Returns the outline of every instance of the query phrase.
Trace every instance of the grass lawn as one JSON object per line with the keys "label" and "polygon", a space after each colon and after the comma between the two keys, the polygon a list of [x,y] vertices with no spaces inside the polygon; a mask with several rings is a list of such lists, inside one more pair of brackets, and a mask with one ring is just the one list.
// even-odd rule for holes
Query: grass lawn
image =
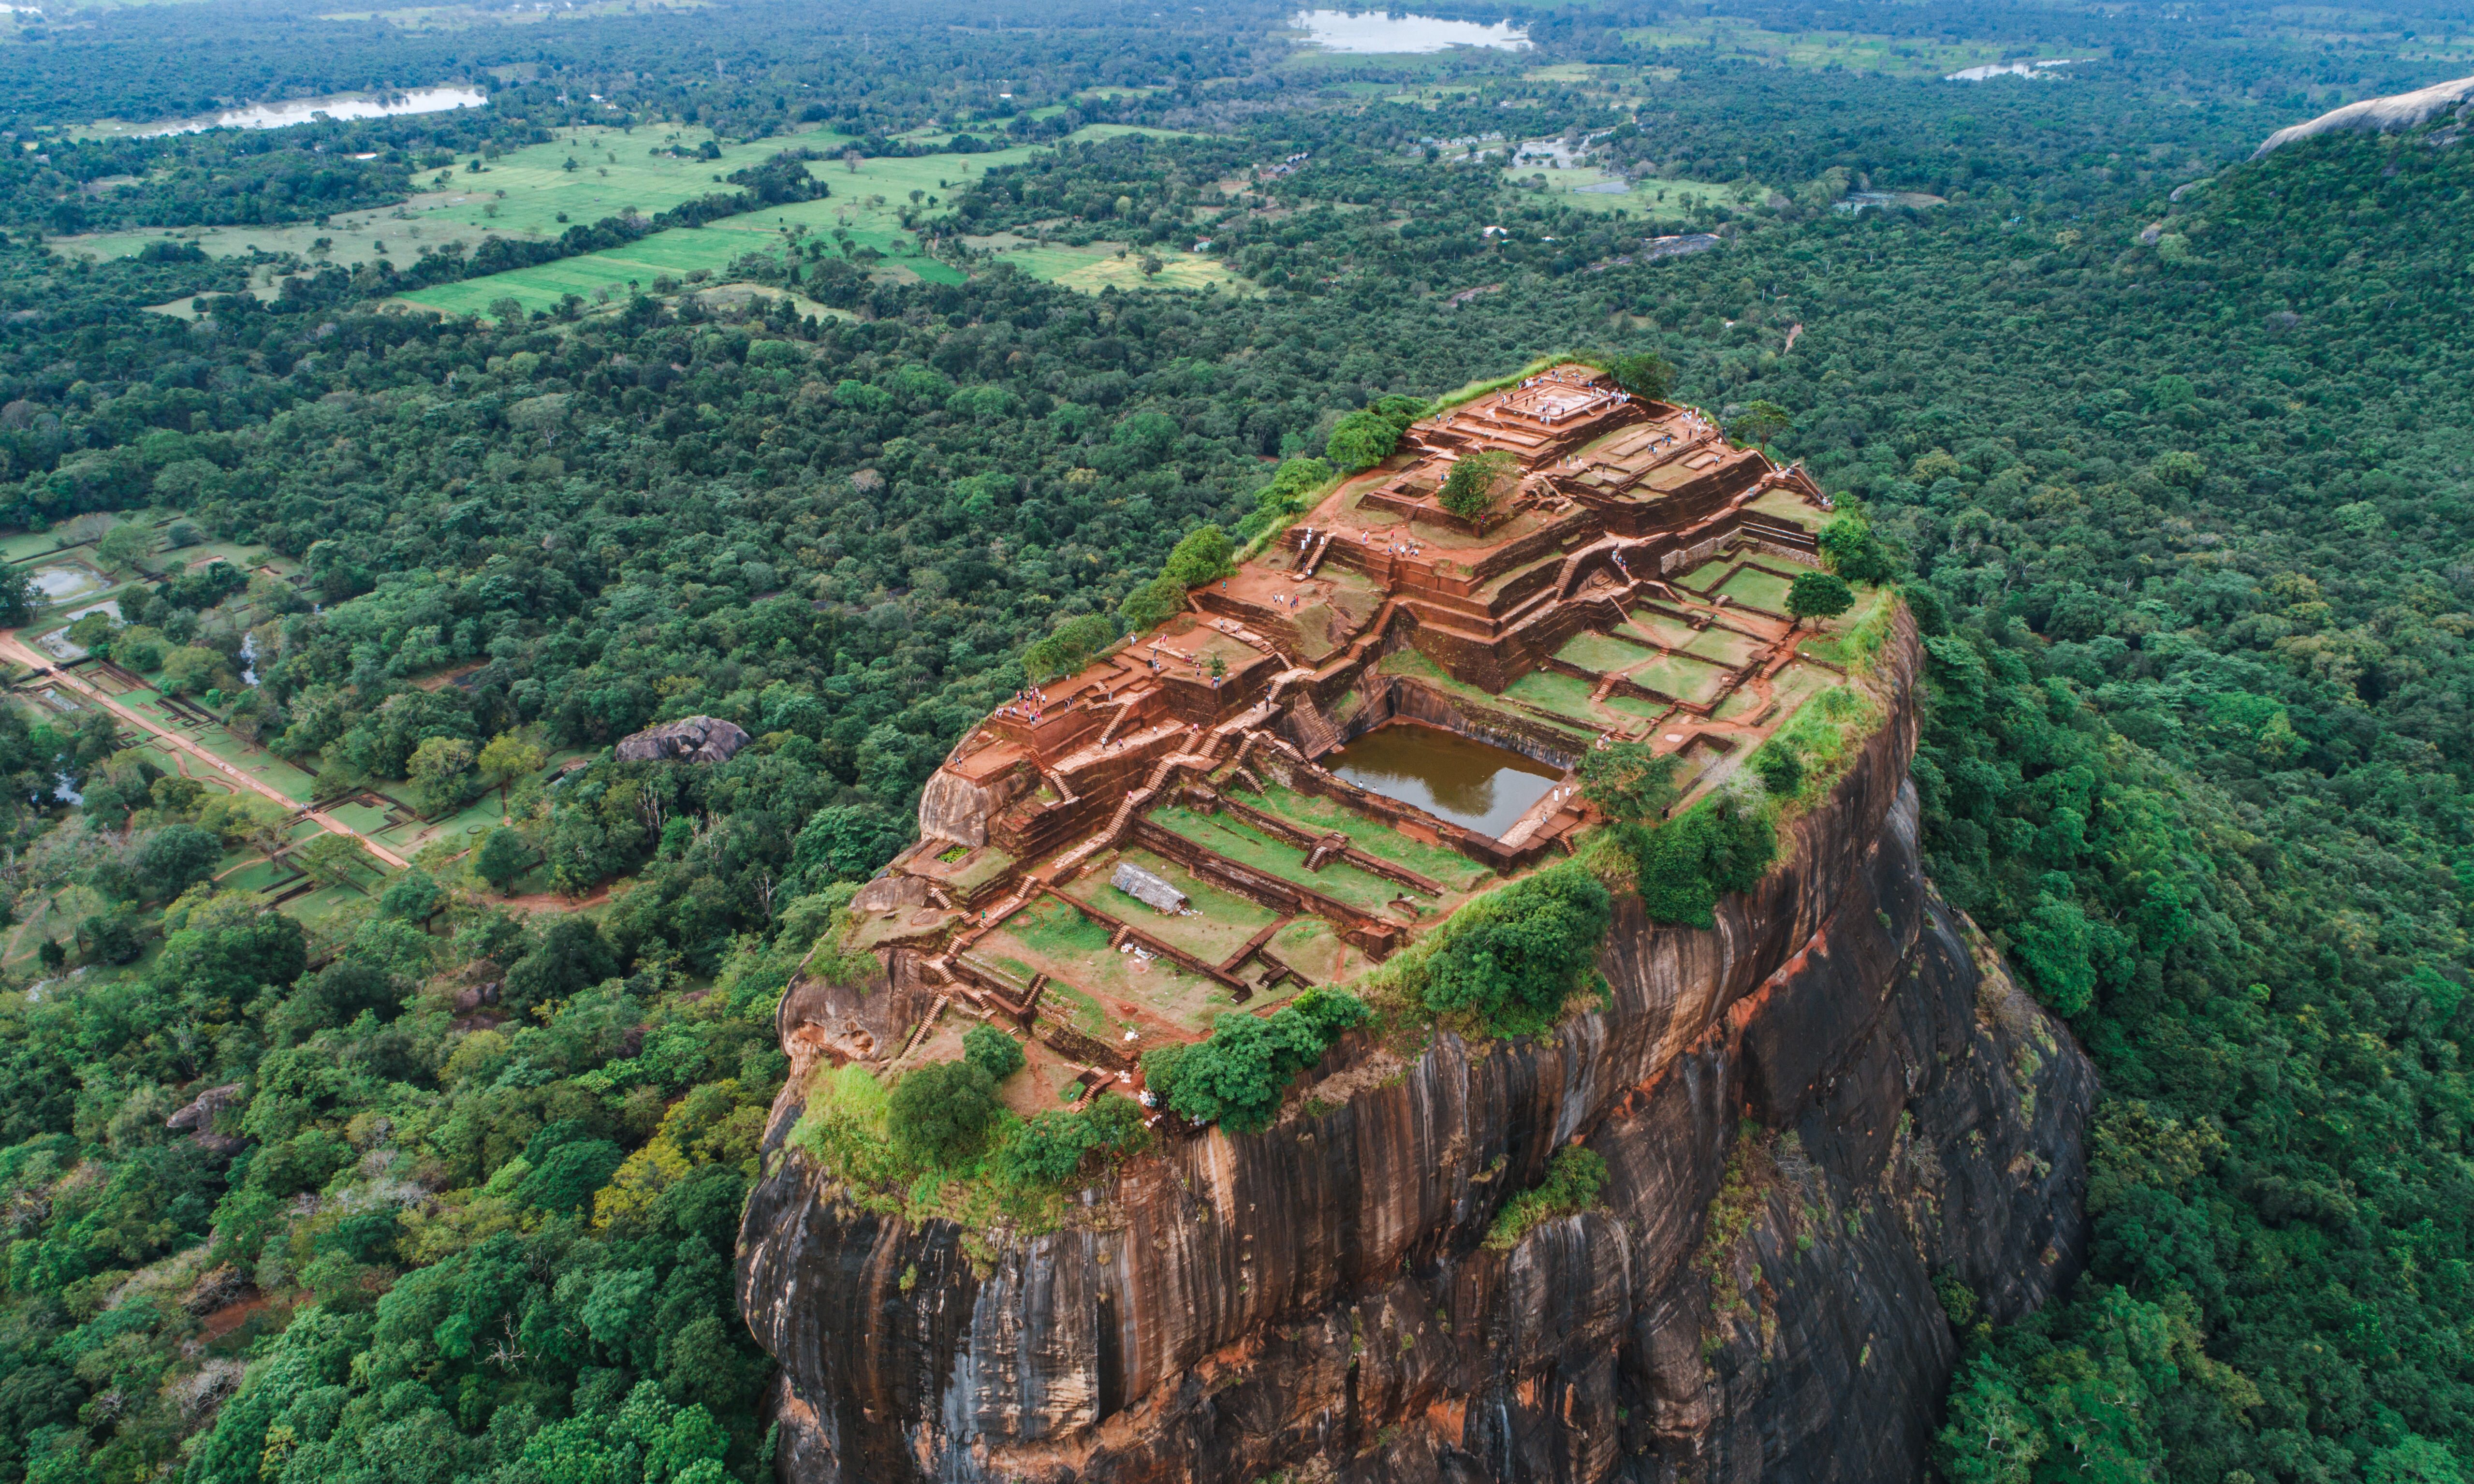
{"label": "grass lawn", "polygon": [[1316,917],[1294,922],[1273,936],[1266,947],[1270,955],[1316,983],[1330,983],[1338,977],[1346,946],[1331,924]]}
{"label": "grass lawn", "polygon": [[1141,252],[1114,242],[1097,242],[1079,248],[1059,243],[1041,243],[1007,232],[991,236],[963,238],[967,247],[991,253],[996,262],[1009,263],[1031,278],[1095,293],[1113,284],[1123,290],[1146,287],[1201,289],[1216,285],[1235,292],[1246,285],[1215,257],[1171,248],[1151,249],[1164,265],[1156,277],[1146,277],[1140,270]]}
{"label": "grass lawn", "polygon": [[1710,592],[1713,584],[1722,582],[1734,566],[1733,559],[1721,557],[1706,562],[1681,579],[1679,585],[1696,592]]}
{"label": "grass lawn", "polygon": [[[1406,889],[1343,860],[1330,861],[1319,871],[1306,870],[1304,856],[1294,846],[1267,835],[1229,815],[1203,815],[1176,805],[1154,810],[1150,817],[1163,827],[1242,865],[1313,890],[1371,914],[1382,913],[1387,903]],[[1267,913],[1257,929],[1274,918]]]}
{"label": "grass lawn", "polygon": [[1107,930],[1054,897],[1042,897],[976,944],[975,958],[992,958],[1052,975],[1042,999],[1052,1010],[1062,1010],[1069,1024],[1101,1039],[1115,1041],[1124,1028],[1096,995],[1151,1012],[1189,1032],[1202,1032],[1213,1016],[1236,1004],[1233,994],[1216,981],[1186,972],[1163,958],[1145,962],[1135,955],[1109,950]]}
{"label": "grass lawn", "polygon": [[1594,686],[1569,676],[1542,671],[1535,671],[1521,677],[1505,690],[1506,696],[1577,722],[1595,733],[1603,728],[1590,698]]}
{"label": "grass lawn", "polygon": [[1749,664],[1763,646],[1761,642],[1719,624],[1713,624],[1680,646],[1686,652],[1730,668],[1739,668]]}
{"label": "grass lawn", "polygon": [[1653,657],[1655,651],[1594,631],[1584,631],[1576,635],[1555,653],[1555,658],[1583,669],[1601,674],[1619,672]]}
{"label": "grass lawn", "polygon": [[1468,890],[1492,878],[1492,871],[1458,852],[1441,846],[1424,844],[1398,833],[1386,822],[1350,811],[1336,802],[1273,786],[1267,792],[1243,796],[1247,804],[1301,828],[1319,833],[1334,831],[1346,835],[1356,848],[1417,872],[1454,890]]}
{"label": "grass lawn", "polygon": [[1790,578],[1748,564],[1719,587],[1718,592],[1743,606],[1774,615],[1784,616],[1787,594],[1791,585]]}
{"label": "grass lawn", "polygon": [[1713,697],[1728,679],[1728,669],[1682,655],[1668,655],[1631,673],[1627,678],[1645,689],[1685,702],[1702,702]]}
{"label": "grass lawn", "polygon": [[[1278,913],[1209,885],[1166,859],[1139,848],[1104,858],[1096,867],[1062,888],[1066,894],[1214,965],[1225,960],[1261,929],[1276,920]],[[1165,880],[1188,896],[1192,913],[1165,916],[1109,883],[1116,863],[1128,862]]]}
{"label": "grass lawn", "polygon": [[1765,492],[1750,503],[1747,508],[1809,530],[1817,530],[1831,518],[1831,513],[1817,508],[1806,501],[1801,496],[1782,488],[1775,488]]}

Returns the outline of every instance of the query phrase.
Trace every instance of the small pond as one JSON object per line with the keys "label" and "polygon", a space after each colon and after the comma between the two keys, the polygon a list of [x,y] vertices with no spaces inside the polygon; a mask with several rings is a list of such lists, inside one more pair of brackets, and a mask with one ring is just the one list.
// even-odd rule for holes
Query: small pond
{"label": "small pond", "polygon": [[1508,23],[1483,24],[1410,14],[1388,14],[1378,11],[1310,10],[1298,12],[1292,26],[1309,33],[1309,43],[1329,51],[1361,54],[1428,53],[1463,46],[1514,50],[1525,49],[1531,44],[1525,31]]}
{"label": "small pond", "polygon": [[1438,727],[1396,720],[1361,735],[1323,761],[1336,775],[1360,789],[1409,804],[1487,837],[1500,837],[1559,781],[1561,771],[1517,753]]}
{"label": "small pond", "polygon": [[47,603],[73,600],[109,588],[111,584],[103,573],[81,563],[66,562],[36,567],[30,574],[34,587]]}

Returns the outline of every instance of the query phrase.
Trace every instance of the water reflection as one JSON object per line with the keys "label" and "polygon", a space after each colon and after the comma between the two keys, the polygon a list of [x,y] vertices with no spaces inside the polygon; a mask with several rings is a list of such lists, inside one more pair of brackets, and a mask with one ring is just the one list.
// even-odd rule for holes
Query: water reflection
{"label": "water reflection", "polygon": [[1513,50],[1526,49],[1530,44],[1526,32],[1507,22],[1489,25],[1424,16],[1386,14],[1378,12],[1352,12],[1334,9],[1298,12],[1292,25],[1308,33],[1311,43],[1334,52],[1370,54],[1427,53],[1462,46]]}
{"label": "water reflection", "polygon": [[1489,837],[1499,837],[1554,786],[1561,773],[1522,755],[1437,727],[1411,722],[1392,722],[1362,735],[1333,754],[1326,764],[1341,778],[1364,790],[1407,803]]}
{"label": "water reflection", "polygon": [[252,105],[212,114],[172,121],[140,131],[142,137],[223,128],[270,129],[309,122],[321,112],[334,119],[356,119],[433,112],[483,105],[488,99],[480,90],[469,87],[433,87],[376,96],[352,94]]}

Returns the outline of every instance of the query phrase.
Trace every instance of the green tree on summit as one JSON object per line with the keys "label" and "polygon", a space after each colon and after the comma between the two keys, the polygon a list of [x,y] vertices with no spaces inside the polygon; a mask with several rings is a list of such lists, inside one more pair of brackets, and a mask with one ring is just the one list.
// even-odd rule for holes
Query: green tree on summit
{"label": "green tree on summit", "polygon": [[1846,580],[1833,574],[1819,572],[1808,572],[1797,576],[1791,584],[1786,602],[1789,614],[1800,622],[1808,619],[1836,617],[1853,606],[1854,595]]}

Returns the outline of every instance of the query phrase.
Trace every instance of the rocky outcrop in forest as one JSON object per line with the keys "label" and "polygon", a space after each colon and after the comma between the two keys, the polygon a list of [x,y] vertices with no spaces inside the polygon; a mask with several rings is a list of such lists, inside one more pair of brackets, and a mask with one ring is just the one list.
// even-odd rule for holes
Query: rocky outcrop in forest
{"label": "rocky outcrop in forest", "polygon": [[[784,1369],[778,1399],[783,1477],[817,1481],[976,1480],[1242,1481],[1276,1472],[1346,1480],[1906,1480],[1922,1473],[1956,1345],[1934,1281],[1962,1281],[1996,1321],[2031,1311],[2074,1274],[2085,1240],[2080,1127],[2096,1093],[2090,1064],[1926,880],[1918,854],[1909,634],[1887,664],[1899,703],[1827,804],[1798,821],[1793,850],[1755,892],[1724,901],[1711,932],[1653,925],[1626,899],[1602,955],[1608,1000],[1546,1036],[1475,1044],[1444,1032],[1404,1052],[1351,1034],[1266,1133],[1175,1141],[1127,1166],[1070,1229],[1009,1245],[977,1270],[950,1224],[910,1225],[857,1208],[784,1137],[800,1113],[798,1076],[774,1109],[766,1169],[743,1218],[739,1280],[746,1317]],[[785,1039],[801,1064],[901,1035],[932,1000],[898,954],[875,984],[843,989],[803,982],[784,1003]],[[1539,1224],[1507,1252],[1483,1245],[1494,1213],[1575,1140],[1602,1156],[1610,1174],[1597,1209]]]}

